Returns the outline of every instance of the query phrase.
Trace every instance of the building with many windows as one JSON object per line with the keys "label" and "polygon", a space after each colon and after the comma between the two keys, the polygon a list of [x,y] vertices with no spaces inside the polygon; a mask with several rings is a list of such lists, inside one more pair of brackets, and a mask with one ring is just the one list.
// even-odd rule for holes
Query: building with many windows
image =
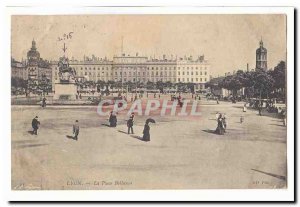
{"label": "building with many windows", "polygon": [[[91,58],[84,56],[83,61],[74,60],[74,58],[69,60],[69,64],[76,72],[76,78],[79,80],[91,81],[96,82],[101,81],[127,82],[140,82],[147,83],[148,81],[153,82],[159,82],[157,81],[176,83],[182,82],[183,83],[196,83],[196,89],[200,89],[205,88],[205,83],[209,81],[210,77],[210,66],[207,60],[204,59],[204,56],[200,56],[195,59],[191,56],[182,58],[166,58],[165,54],[162,58],[158,59],[154,58],[149,58],[145,56],[141,56],[137,54],[134,56],[123,54],[119,56],[114,56],[112,61],[105,58],[98,58],[94,56]],[[53,82],[52,83],[54,84],[59,81],[58,73],[59,71],[58,62],[51,62]]]}
{"label": "building with many windows", "polygon": [[24,80],[28,80],[28,89],[31,91],[38,89],[38,85],[47,85],[51,86],[52,78],[52,69],[50,66],[50,62],[41,58],[36,46],[36,43],[33,39],[31,49],[27,52],[27,60],[25,61],[19,62],[15,60],[12,57],[11,64],[11,77],[16,77]]}
{"label": "building with many windows", "polygon": [[15,60],[15,59],[12,58],[11,61],[11,77],[13,78],[17,78],[25,80],[28,80],[28,72],[27,68],[26,63],[25,61],[20,62]]}

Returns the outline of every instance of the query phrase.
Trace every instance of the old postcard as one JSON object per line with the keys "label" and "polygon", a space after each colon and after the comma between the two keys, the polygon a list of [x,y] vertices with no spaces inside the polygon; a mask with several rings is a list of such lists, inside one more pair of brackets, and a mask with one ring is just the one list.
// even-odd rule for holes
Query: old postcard
{"label": "old postcard", "polygon": [[288,189],[287,150],[287,97],[287,74],[294,68],[288,68],[287,47],[287,14],[278,13],[229,14],[106,14],[32,15],[16,14],[11,16],[11,191],[54,190],[172,190],[211,189]]}

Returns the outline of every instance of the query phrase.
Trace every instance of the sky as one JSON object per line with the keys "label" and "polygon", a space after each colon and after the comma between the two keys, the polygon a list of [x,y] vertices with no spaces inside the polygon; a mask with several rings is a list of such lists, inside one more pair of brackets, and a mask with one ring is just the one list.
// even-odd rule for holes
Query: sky
{"label": "sky", "polygon": [[[106,57],[110,59],[114,56],[122,54],[122,38],[123,40],[123,52],[132,55],[137,54],[159,58],[164,54],[168,57],[174,56],[182,57],[191,55],[195,58],[203,54],[211,65],[211,73],[214,77],[225,73],[240,69],[246,70],[247,62],[250,69],[255,68],[255,53],[262,37],[265,47],[268,51],[268,68],[273,68],[282,60],[286,61],[286,16],[282,14],[261,14],[239,15],[221,14],[217,15],[211,14],[204,15],[192,14],[190,15],[91,15],[87,16],[81,15],[69,15],[65,16],[55,15],[42,15],[12,16],[11,27],[11,47],[12,57],[19,61],[26,58],[27,52],[30,48],[32,39],[36,41],[38,51],[43,59],[56,60],[63,55],[62,46],[66,43],[68,57],[82,60],[84,55],[89,56],[93,54],[98,57]],[[58,38],[71,32],[72,38],[58,42]]]}

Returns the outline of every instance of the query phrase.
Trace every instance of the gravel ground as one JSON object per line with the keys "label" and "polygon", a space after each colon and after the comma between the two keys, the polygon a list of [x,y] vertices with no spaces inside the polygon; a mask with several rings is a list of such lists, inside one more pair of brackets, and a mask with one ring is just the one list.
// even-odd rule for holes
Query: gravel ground
{"label": "gravel ground", "polygon": [[[107,117],[99,117],[94,106],[88,107],[54,107],[54,106],[43,109],[38,106],[12,106],[12,189],[21,190],[102,189],[230,189],[253,188],[286,188],[287,165],[286,158],[286,129],[281,120],[266,114],[258,116],[256,111],[249,110],[243,114],[242,109],[243,103],[232,104],[225,102],[216,105],[214,101],[202,101],[200,108],[202,115],[198,117],[160,116],[154,113],[151,117],[156,120],[156,124],[150,124],[151,142],[140,141],[145,120],[150,117],[136,116],[134,127],[134,135],[126,135],[126,113],[118,113],[118,126],[114,128],[107,127]],[[227,119],[227,131],[224,136],[213,133],[217,124],[214,116],[217,111],[226,113]],[[38,114],[41,124],[38,136],[30,134],[32,118]],[[78,141],[69,138],[72,134],[72,124],[78,118],[81,127]],[[244,116],[244,123],[240,123],[240,116]]]}

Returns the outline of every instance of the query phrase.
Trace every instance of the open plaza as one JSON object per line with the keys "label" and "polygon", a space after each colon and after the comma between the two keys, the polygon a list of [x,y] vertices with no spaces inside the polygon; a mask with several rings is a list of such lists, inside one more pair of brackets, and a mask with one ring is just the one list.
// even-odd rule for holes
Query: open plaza
{"label": "open plaza", "polygon": [[[172,116],[168,114],[161,116],[159,108],[148,116],[136,114],[133,127],[134,134],[127,134],[127,124],[128,116],[125,109],[117,114],[117,127],[108,127],[108,116],[100,116],[97,112],[97,106],[72,106],[68,105],[62,106],[50,105],[44,108],[38,105],[12,105],[12,182],[12,190],[29,190],[106,189],[177,189],[272,188],[287,188],[287,166],[286,127],[276,113],[269,113],[265,111],[259,116],[258,111],[250,108],[243,113],[244,102],[233,103],[222,101],[217,104],[215,100],[207,100],[202,95],[198,106],[201,116]],[[226,133],[222,136],[215,133],[217,125],[216,112],[226,113],[227,125]],[[151,140],[147,143],[141,139],[145,122],[147,118],[153,118],[156,123],[150,123]],[[32,134],[31,121],[35,116],[39,116],[40,126],[37,136]],[[80,131],[77,141],[72,138],[74,120],[79,120]],[[171,96],[163,96],[159,98],[169,100]],[[193,99],[187,95],[186,99]],[[142,100],[148,100],[145,96]]]}

